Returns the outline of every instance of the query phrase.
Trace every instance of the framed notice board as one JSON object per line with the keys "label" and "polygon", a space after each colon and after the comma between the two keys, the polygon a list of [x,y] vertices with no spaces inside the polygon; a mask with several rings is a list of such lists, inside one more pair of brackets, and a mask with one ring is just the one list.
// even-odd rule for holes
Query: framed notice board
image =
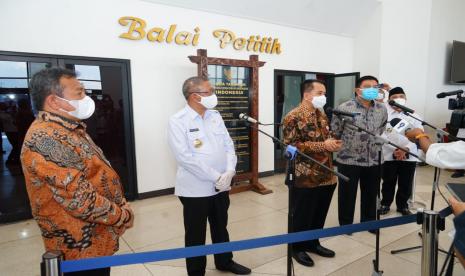
{"label": "framed notice board", "polygon": [[237,173],[233,180],[233,184],[232,193],[248,190],[253,190],[262,194],[273,192],[258,182],[258,132],[247,125],[247,123],[238,119],[240,113],[244,113],[254,118],[258,119],[258,69],[266,63],[259,61],[257,55],[251,55],[249,60],[241,60],[207,57],[207,51],[203,49],[199,49],[196,56],[189,56],[190,61],[198,65],[198,75],[209,79],[211,84],[215,88],[218,99],[218,104],[215,109],[219,111],[222,116],[231,137],[234,142],[238,162],[236,168]]}

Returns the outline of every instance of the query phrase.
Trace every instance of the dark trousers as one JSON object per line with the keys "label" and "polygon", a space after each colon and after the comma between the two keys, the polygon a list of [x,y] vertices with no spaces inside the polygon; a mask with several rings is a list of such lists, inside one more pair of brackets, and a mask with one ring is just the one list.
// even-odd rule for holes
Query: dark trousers
{"label": "dark trousers", "polygon": [[[185,247],[191,246],[204,245],[206,241],[207,218],[210,226],[211,238],[213,243],[229,242],[229,235],[227,230],[228,214],[228,210],[230,203],[229,196],[229,192],[223,192],[214,196],[194,198],[188,197],[179,197],[183,205],[183,210],[185,234]],[[200,256],[202,257],[187,258],[186,263],[188,275],[192,276],[205,275],[206,261],[206,256]],[[231,252],[214,255],[216,268],[225,268],[231,263],[233,256]]]}
{"label": "dark trousers", "polygon": [[67,276],[110,276],[110,268],[101,268],[103,269],[88,270],[76,272],[71,272],[65,273],[62,275]]}
{"label": "dark trousers", "polygon": [[416,162],[402,161],[386,161],[383,166],[383,176],[382,195],[382,199],[381,204],[385,206],[390,206],[393,202],[396,184],[397,183],[396,203],[397,209],[401,209],[408,208],[408,204],[407,202],[412,192],[412,187],[416,166]]}
{"label": "dark trousers", "polygon": [[376,219],[376,205],[377,189],[380,183],[380,175],[378,166],[364,167],[360,166],[339,164],[338,169],[339,172],[350,178],[348,182],[339,179],[338,194],[338,212],[339,224],[342,225],[352,224],[354,219],[354,215],[358,185],[359,181],[360,183],[361,196],[360,217],[362,222]]}
{"label": "dark trousers", "polygon": [[[325,186],[320,186],[313,188],[294,188],[293,191],[294,207],[293,228],[293,232],[305,231],[323,228],[327,215],[331,201],[336,185],[327,185]],[[314,248],[320,244],[318,239],[314,240],[306,241],[293,244],[293,250],[297,252],[304,251]]]}

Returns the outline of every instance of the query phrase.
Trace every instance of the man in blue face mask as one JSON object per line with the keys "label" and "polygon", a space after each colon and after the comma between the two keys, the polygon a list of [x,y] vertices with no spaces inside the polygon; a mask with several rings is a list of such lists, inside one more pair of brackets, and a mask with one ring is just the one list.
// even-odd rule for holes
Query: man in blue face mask
{"label": "man in blue face mask", "polygon": [[[335,136],[340,138],[343,142],[343,147],[337,154],[338,171],[350,178],[349,182],[339,180],[338,195],[338,214],[340,226],[353,223],[358,184],[360,181],[361,197],[361,204],[360,217],[362,222],[376,219],[376,195],[380,180],[380,176],[378,166],[378,152],[381,151],[381,144],[373,137],[366,133],[358,131],[342,120],[337,116],[333,116],[331,125]],[[360,114],[351,119],[351,123],[376,134],[381,136],[384,131],[387,121],[387,111],[384,105],[376,100],[380,91],[379,90],[378,80],[372,76],[365,76],[358,79],[356,83],[355,98],[341,104],[337,109],[343,111]],[[390,89],[387,84],[382,85],[384,89]]]}

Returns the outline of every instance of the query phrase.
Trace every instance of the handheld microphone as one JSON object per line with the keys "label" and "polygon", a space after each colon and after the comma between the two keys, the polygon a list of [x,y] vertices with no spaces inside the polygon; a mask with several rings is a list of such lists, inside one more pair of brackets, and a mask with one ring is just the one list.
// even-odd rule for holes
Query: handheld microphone
{"label": "handheld microphone", "polygon": [[399,118],[395,118],[390,121],[390,124],[397,133],[401,134],[405,134],[405,132],[412,129],[412,128],[409,122],[405,120]]}
{"label": "handheld microphone", "polygon": [[360,113],[353,113],[340,110],[329,108],[327,108],[326,112],[330,114],[333,114],[337,116],[345,116],[353,118],[358,115],[360,115]]}
{"label": "handheld microphone", "polygon": [[248,121],[248,122],[256,124],[260,124],[261,123],[257,120],[243,113],[240,113],[238,117],[239,117],[239,119]]}
{"label": "handheld microphone", "polygon": [[396,107],[400,109],[404,112],[412,113],[416,113],[415,112],[414,110],[407,107],[399,104],[397,103],[393,100],[389,100],[389,105]]}
{"label": "handheld microphone", "polygon": [[442,92],[436,95],[437,98],[444,98],[448,96],[460,95],[461,94],[465,91],[461,90],[456,90],[454,91],[446,92]]}

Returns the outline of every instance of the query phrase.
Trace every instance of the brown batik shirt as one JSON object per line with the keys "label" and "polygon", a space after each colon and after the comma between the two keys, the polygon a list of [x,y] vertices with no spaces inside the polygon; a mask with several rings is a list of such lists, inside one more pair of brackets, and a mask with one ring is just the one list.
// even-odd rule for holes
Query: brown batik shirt
{"label": "brown batik shirt", "polygon": [[[325,113],[317,109],[312,111],[302,103],[299,106],[288,113],[283,120],[283,130],[284,142],[295,146],[302,152],[331,168],[333,167],[332,162],[332,153],[325,150],[324,141],[330,137],[329,123]],[[332,185],[337,183],[337,179],[335,175],[329,172],[320,166],[297,155],[296,162],[296,187],[307,188],[311,188],[323,185]]]}
{"label": "brown batik shirt", "polygon": [[111,255],[118,250],[118,242],[124,226],[130,215],[127,211],[121,208],[126,202],[118,175],[112,168],[99,147],[95,145],[85,130],[85,124],[70,120],[48,112],[40,112],[28,131],[22,149],[21,160],[33,216],[37,222],[41,231],[46,250],[58,250],[63,252],[66,259],[78,259],[91,257]]}

